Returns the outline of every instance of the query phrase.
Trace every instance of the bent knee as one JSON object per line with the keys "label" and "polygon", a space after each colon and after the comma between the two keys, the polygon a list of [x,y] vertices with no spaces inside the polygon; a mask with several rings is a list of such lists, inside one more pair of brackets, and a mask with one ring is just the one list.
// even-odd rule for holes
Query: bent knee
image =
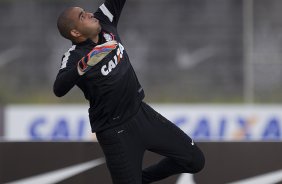
{"label": "bent knee", "polygon": [[190,156],[190,159],[186,159],[188,160],[182,165],[184,168],[186,173],[189,173],[194,174],[199,172],[204,168],[205,164],[205,159],[204,155],[201,150],[197,149],[198,150],[194,153],[193,154],[192,161]]}
{"label": "bent knee", "polygon": [[205,165],[205,161],[204,157],[198,160],[197,161],[194,165],[194,166],[191,173],[194,174],[199,172],[203,169]]}
{"label": "bent knee", "polygon": [[194,155],[193,162],[193,166],[191,174],[192,173],[194,174],[199,172],[204,168],[205,164],[205,158],[203,153],[201,153],[203,152],[199,150],[199,152],[196,152],[198,153]]}

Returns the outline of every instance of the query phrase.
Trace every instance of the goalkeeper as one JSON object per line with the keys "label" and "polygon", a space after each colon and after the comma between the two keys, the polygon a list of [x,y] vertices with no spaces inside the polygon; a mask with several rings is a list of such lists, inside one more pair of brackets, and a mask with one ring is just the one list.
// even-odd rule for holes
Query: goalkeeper
{"label": "goalkeeper", "polygon": [[[63,96],[76,85],[81,89],[90,105],[89,112],[89,116],[92,132],[96,132],[98,141],[102,148],[106,158],[106,162],[114,184],[145,184],[160,180],[175,174],[182,173],[198,173],[204,166],[204,155],[190,137],[172,123],[158,113],[143,101],[144,96],[144,92],[131,65],[126,51],[123,46],[117,31],[117,27],[119,19],[125,0],[106,0],[95,13],[87,12],[79,7],[70,7],[63,11],[58,18],[57,25],[61,35],[72,42],[72,47],[63,55],[60,69],[54,83],[54,94],[59,97]],[[160,162],[142,170],[142,161],[144,153],[147,150],[166,156]]]}

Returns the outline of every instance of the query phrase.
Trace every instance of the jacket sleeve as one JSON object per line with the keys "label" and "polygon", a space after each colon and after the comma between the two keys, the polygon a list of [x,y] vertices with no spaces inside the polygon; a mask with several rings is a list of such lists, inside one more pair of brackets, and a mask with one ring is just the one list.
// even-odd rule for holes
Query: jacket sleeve
{"label": "jacket sleeve", "polygon": [[81,58],[78,54],[74,53],[71,48],[68,52],[65,53],[62,59],[62,62],[61,67],[58,73],[54,83],[53,88],[54,93],[57,97],[61,97],[68,93],[74,86],[78,82],[81,77],[78,73],[77,67],[77,63]]}
{"label": "jacket sleeve", "polygon": [[95,16],[101,20],[102,20],[107,23],[112,24],[116,27],[117,27],[120,16],[126,0],[105,0],[105,1],[99,8],[95,13]]}

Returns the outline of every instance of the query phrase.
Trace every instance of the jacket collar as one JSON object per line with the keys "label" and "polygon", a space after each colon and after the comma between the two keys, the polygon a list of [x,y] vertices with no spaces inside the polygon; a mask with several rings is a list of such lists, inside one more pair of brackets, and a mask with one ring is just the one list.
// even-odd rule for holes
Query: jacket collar
{"label": "jacket collar", "polygon": [[102,43],[104,41],[102,40],[103,38],[101,31],[99,34],[99,38],[98,43],[93,42],[92,40],[88,38],[88,39],[82,42],[76,43],[77,42],[72,42],[73,45],[82,46],[91,45],[95,46]]}

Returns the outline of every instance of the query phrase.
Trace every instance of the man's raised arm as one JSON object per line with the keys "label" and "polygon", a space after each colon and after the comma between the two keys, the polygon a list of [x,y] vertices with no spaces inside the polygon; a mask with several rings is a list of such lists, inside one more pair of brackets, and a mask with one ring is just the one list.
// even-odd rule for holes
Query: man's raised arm
{"label": "man's raised arm", "polygon": [[120,16],[126,0],[105,0],[105,2],[100,6],[98,10],[95,14],[95,16],[96,16],[105,21],[105,22],[109,22],[117,26]]}

